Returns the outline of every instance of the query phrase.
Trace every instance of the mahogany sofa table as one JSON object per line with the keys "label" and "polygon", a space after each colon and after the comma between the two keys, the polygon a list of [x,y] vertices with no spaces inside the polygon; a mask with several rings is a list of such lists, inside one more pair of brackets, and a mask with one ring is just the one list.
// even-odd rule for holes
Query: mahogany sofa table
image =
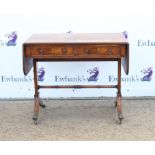
{"label": "mahogany sofa table", "polygon": [[[39,89],[44,88],[116,88],[117,90],[116,104],[114,105],[117,107],[119,124],[121,123],[123,118],[122,113],[122,107],[121,84],[121,63],[123,67],[126,74],[128,74],[129,70],[129,45],[125,37],[122,33],[80,33],[78,34],[70,33],[62,34],[33,34],[28,40],[23,43],[23,70],[25,75],[27,75],[33,66],[34,72],[34,86],[35,90],[34,99],[35,99],[34,106],[34,114],[33,119],[35,124],[37,124],[38,117],[39,111],[40,106],[45,106],[41,102],[39,96]],[[61,85],[38,85],[37,68],[37,62],[42,61],[59,61],[57,62],[64,61],[118,61],[118,80],[117,85],[65,85],[67,86]]]}

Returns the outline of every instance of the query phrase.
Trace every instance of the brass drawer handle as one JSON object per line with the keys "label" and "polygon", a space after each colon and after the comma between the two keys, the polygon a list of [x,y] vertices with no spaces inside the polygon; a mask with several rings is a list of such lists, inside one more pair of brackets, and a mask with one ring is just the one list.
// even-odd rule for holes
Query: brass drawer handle
{"label": "brass drawer handle", "polygon": [[91,53],[90,52],[90,49],[86,49],[85,52],[87,54]]}
{"label": "brass drawer handle", "polygon": [[107,52],[109,55],[112,54],[112,49],[110,47],[107,51]]}
{"label": "brass drawer handle", "polygon": [[39,54],[44,54],[44,50],[40,49],[39,50]]}
{"label": "brass drawer handle", "polygon": [[62,49],[62,54],[66,54],[67,53],[67,49],[65,48]]}

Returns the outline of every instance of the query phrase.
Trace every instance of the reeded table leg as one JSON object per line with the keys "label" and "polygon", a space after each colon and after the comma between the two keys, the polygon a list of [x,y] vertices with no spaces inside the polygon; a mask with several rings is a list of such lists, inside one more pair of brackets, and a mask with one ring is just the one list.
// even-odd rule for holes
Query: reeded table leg
{"label": "reeded table leg", "polygon": [[118,114],[118,118],[120,125],[122,122],[123,117],[122,112],[122,102],[121,87],[121,59],[119,59],[118,62],[118,89],[116,102],[115,106],[117,107]]}
{"label": "reeded table leg", "polygon": [[34,99],[34,114],[32,118],[34,120],[34,124],[37,124],[39,112],[40,104],[39,94],[38,90],[38,86],[37,71],[37,61],[35,60],[33,60],[33,64],[34,74],[34,86],[35,90]]}

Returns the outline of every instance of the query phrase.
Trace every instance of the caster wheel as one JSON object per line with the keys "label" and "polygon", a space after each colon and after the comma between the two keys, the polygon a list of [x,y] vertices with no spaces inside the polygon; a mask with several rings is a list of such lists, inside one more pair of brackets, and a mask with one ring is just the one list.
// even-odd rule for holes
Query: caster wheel
{"label": "caster wheel", "polygon": [[118,113],[118,116],[119,124],[122,124],[122,120],[124,119],[122,113]]}
{"label": "caster wheel", "polygon": [[40,107],[45,108],[46,107],[44,103],[43,105],[43,101],[40,101],[39,103]]}
{"label": "caster wheel", "polygon": [[35,113],[33,117],[32,116],[32,120],[33,120],[35,125],[37,125],[38,121],[38,113]]}
{"label": "caster wheel", "polygon": [[38,121],[36,120],[34,120],[34,124],[37,125],[38,123]]}
{"label": "caster wheel", "polygon": [[119,118],[119,124],[123,124],[122,123],[123,118]]}

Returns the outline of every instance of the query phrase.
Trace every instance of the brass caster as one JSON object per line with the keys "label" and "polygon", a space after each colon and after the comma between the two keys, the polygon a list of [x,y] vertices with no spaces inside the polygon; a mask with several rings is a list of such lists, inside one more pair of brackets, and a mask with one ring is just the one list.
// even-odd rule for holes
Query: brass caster
{"label": "brass caster", "polygon": [[32,118],[32,120],[33,120],[35,125],[37,125],[38,121],[38,113],[35,113]]}
{"label": "brass caster", "polygon": [[38,123],[38,121],[36,120],[34,120],[34,124],[37,125]]}
{"label": "brass caster", "polygon": [[39,101],[39,103],[40,107],[45,108],[46,107],[44,103],[43,105],[43,101]]}
{"label": "brass caster", "polygon": [[118,113],[118,118],[119,124],[122,124],[122,120],[124,119],[122,113]]}
{"label": "brass caster", "polygon": [[119,124],[123,124],[122,123],[123,118],[119,118]]}

